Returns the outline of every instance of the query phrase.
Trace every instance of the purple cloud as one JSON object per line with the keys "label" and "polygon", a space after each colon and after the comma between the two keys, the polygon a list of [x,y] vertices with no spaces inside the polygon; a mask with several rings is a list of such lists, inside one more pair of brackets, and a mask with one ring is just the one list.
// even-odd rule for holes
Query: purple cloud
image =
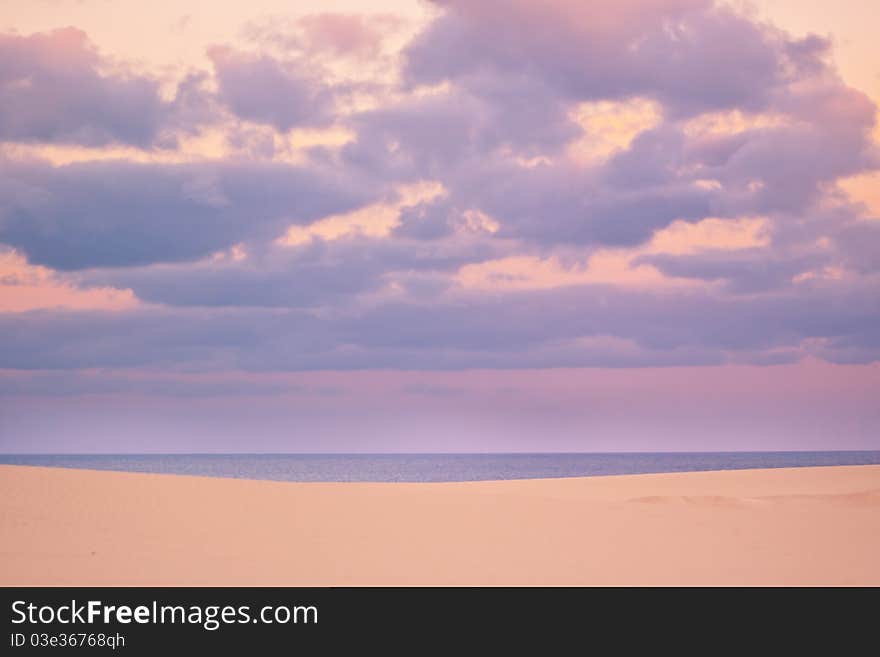
{"label": "purple cloud", "polygon": [[0,334],[5,348],[0,353],[0,368],[27,369],[114,368],[152,366],[196,370],[237,369],[261,371],[390,369],[434,370],[482,368],[615,367],[785,362],[799,359],[804,351],[833,362],[870,362],[880,359],[876,327],[880,317],[878,287],[870,282],[827,284],[809,282],[765,295],[720,296],[707,289],[658,294],[647,291],[623,291],[610,286],[584,286],[489,295],[457,294],[418,300],[388,301],[356,311],[317,313],[299,309],[219,308],[142,309],[125,313],[88,311],[38,311],[0,316]]}
{"label": "purple cloud", "polygon": [[317,75],[308,68],[305,62],[294,61],[283,62],[269,56],[249,54],[226,47],[216,46],[207,51],[213,64],[219,91],[219,99],[230,108],[232,112],[242,119],[271,125],[283,133],[294,127],[326,124],[331,120],[333,108],[333,93]]}
{"label": "purple cloud", "polygon": [[175,306],[279,307],[284,308],[313,307],[325,308],[354,302],[356,295],[378,291],[392,282],[418,288],[421,295],[434,294],[451,285],[448,275],[464,265],[489,259],[498,252],[487,243],[457,240],[429,244],[381,238],[348,237],[327,241],[316,238],[296,246],[270,246],[241,261],[208,261],[156,267],[93,270],[80,275],[75,279],[82,284],[132,289],[140,299]]}
{"label": "purple cloud", "polygon": [[500,78],[513,74],[530,76],[543,81],[570,100],[621,99],[641,94],[661,101],[674,116],[687,116],[710,110],[736,107],[755,110],[765,107],[773,90],[799,74],[820,69],[828,44],[815,36],[796,41],[708,0],[618,2],[611,5],[593,5],[561,0],[536,5],[527,1],[473,3],[460,0],[438,0],[434,3],[447,10],[407,48],[406,79],[411,84],[436,84],[448,79],[469,88],[478,88],[487,71]]}
{"label": "purple cloud", "polygon": [[[832,66],[828,41],[811,35],[800,40],[707,0],[621,0],[611,5],[451,0],[435,3],[443,10],[401,53],[402,80],[363,86],[370,107],[346,104],[352,86],[333,83],[317,66],[322,57],[368,57],[380,50],[378,31],[356,21],[315,18],[284,52],[216,46],[208,52],[213,68],[183,79],[172,102],[159,99],[155,80],[100,74],[99,58],[80,32],[0,39],[17,59],[0,58],[0,87],[11,103],[0,106],[0,138],[53,143],[130,143],[147,147],[209,121],[249,158],[175,163],[89,162],[60,165],[14,159],[0,161],[0,241],[74,285],[128,288],[146,305],[124,312],[44,311],[0,314],[0,367],[29,369],[160,367],[208,370],[428,369],[664,366],[789,362],[810,355],[837,362],[878,361],[878,230],[837,187],[842,178],[880,168],[874,130],[877,108],[865,95],[844,85]],[[761,246],[643,254],[632,261],[677,281],[667,286],[564,285],[535,290],[473,289],[461,284],[461,267],[516,256],[586,259],[597,250],[642,248],[670,224],[760,217],[764,230]],[[403,208],[386,235],[353,233],[289,247],[274,243],[292,225],[304,226],[390,198],[401,184],[440,182],[444,194]],[[594,136],[574,116],[581,102],[649,99],[659,108],[657,120],[605,157],[581,161],[569,153],[574,141]],[[349,129],[353,138],[340,146],[325,144],[296,151],[297,165],[275,160],[275,131],[331,125]],[[243,260],[211,259],[213,253],[240,243],[248,246]],[[731,119],[728,129],[699,130],[696,122],[712,118]],[[487,217],[492,229],[470,230],[471,216]],[[68,62],[52,57],[61,45],[72,54]]]}
{"label": "purple cloud", "polygon": [[183,164],[141,164],[129,162],[87,162],[54,167],[44,163],[0,162],[4,176],[0,188],[0,241],[21,250],[31,262],[63,270],[196,260],[242,241],[269,241],[281,236],[290,224],[306,224],[327,215],[352,210],[374,199],[380,191],[355,175],[313,167],[248,161]]}
{"label": "purple cloud", "polygon": [[165,129],[180,128],[190,131],[207,118],[202,94],[197,78],[190,78],[183,83],[175,100],[165,102],[160,95],[158,81],[145,75],[101,72],[108,64],[81,30],[66,27],[49,33],[24,36],[0,33],[0,141],[44,142],[101,146],[117,142],[141,147],[174,146],[174,134],[165,134]]}

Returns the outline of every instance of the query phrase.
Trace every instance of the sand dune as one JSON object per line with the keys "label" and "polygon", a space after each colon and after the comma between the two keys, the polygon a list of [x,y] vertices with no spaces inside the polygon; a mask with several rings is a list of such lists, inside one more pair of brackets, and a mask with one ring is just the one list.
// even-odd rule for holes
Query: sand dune
{"label": "sand dune", "polygon": [[10,466],[0,466],[0,585],[750,585],[880,585],[880,466],[825,467],[470,483],[288,483]]}

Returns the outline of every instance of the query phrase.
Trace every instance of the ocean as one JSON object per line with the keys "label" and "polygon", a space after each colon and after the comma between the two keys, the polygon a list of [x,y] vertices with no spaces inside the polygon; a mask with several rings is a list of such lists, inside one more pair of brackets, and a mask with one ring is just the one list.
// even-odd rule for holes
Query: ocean
{"label": "ocean", "polygon": [[445,482],[574,477],[672,472],[844,465],[880,464],[880,451],[792,451],[785,452],[541,453],[475,454],[182,454],[20,455],[0,454],[0,463],[70,468],[299,482]]}

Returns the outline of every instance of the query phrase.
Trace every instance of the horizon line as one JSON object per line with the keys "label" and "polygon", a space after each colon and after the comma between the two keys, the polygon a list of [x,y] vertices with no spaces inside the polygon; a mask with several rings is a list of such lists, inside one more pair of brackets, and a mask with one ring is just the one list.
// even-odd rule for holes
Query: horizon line
{"label": "horizon line", "polygon": [[500,456],[533,455],[611,455],[634,454],[735,454],[758,453],[778,454],[795,453],[841,453],[880,452],[879,447],[872,449],[792,449],[746,450],[742,449],[728,450],[635,450],[613,451],[518,451],[452,452],[297,452],[26,452],[0,452],[0,457],[15,456],[189,456]]}

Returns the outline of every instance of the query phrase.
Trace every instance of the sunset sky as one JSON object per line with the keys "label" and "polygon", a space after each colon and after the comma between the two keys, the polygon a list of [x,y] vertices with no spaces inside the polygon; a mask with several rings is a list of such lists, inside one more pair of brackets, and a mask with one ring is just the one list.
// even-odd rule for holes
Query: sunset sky
{"label": "sunset sky", "polygon": [[876,0],[769,0],[724,3],[707,0],[487,0],[284,2],[280,0],[217,1],[6,0],[0,8],[0,452],[521,451],[880,449],[880,41],[876,37]]}

